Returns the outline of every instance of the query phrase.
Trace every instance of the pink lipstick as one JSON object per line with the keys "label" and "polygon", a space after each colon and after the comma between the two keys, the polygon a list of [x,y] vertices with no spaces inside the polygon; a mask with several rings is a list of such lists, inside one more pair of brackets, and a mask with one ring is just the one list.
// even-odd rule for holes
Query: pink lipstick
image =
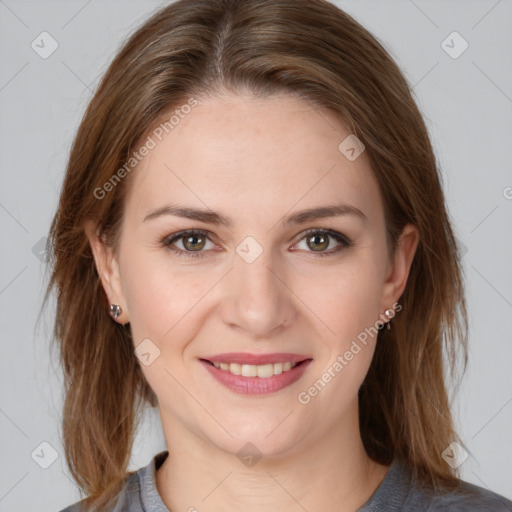
{"label": "pink lipstick", "polygon": [[203,358],[199,360],[215,379],[229,389],[240,394],[267,394],[276,392],[294,383],[302,376],[312,359],[306,355],[286,353],[263,354],[263,355],[243,353],[226,353]]}

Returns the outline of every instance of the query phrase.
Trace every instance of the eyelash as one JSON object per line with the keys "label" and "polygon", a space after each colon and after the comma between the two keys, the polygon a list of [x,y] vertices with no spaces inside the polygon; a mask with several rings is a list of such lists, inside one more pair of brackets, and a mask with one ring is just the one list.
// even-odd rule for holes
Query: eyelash
{"label": "eyelash", "polygon": [[[162,245],[176,254],[181,257],[202,258],[206,256],[205,251],[185,251],[177,248],[172,245],[174,242],[186,236],[195,235],[202,235],[209,239],[208,235],[209,232],[201,230],[185,230],[166,237],[161,242]],[[322,257],[327,256],[331,256],[348,247],[352,247],[353,243],[349,238],[342,234],[332,230],[326,229],[311,229],[304,233],[302,237],[297,243],[301,241],[309,235],[314,234],[327,235],[334,239],[342,245],[333,250],[328,251],[320,251],[315,254]],[[315,251],[306,251],[309,252],[315,253]]]}

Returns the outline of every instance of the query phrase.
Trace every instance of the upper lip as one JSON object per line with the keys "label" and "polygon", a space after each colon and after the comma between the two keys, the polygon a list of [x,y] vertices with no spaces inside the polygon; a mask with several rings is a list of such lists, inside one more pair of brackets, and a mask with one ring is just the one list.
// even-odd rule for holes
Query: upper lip
{"label": "upper lip", "polygon": [[201,358],[213,362],[222,363],[220,362],[229,363],[245,364],[254,365],[261,365],[274,363],[295,362],[300,362],[311,358],[305,355],[289,353],[279,353],[259,354],[243,353],[237,352],[239,353],[226,353],[209,356]]}

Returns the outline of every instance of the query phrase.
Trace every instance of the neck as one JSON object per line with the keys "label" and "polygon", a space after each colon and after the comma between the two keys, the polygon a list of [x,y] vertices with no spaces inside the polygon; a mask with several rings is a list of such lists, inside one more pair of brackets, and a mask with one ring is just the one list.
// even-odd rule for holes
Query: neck
{"label": "neck", "polygon": [[366,454],[360,435],[356,406],[355,413],[341,427],[329,432],[324,432],[320,438],[302,441],[285,452],[271,457],[264,456],[250,467],[245,466],[235,454],[229,453],[194,435],[176,420],[161,414],[169,455],[156,474],[157,489],[167,507],[172,512],[179,510],[209,512],[234,512],[240,510],[251,512],[270,512],[295,509],[353,511],[360,507],[367,501],[383,479],[389,467],[375,463]]}

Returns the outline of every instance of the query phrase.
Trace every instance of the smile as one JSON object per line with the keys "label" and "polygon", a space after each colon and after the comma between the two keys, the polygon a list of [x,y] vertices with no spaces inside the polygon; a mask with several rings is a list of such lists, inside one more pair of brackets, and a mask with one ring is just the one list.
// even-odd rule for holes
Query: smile
{"label": "smile", "polygon": [[210,362],[217,368],[219,368],[224,371],[227,371],[235,375],[241,375],[245,377],[254,377],[267,378],[288,371],[298,365],[299,363],[295,362],[291,362],[257,365],[217,362]]}
{"label": "smile", "polygon": [[205,359],[199,359],[203,365],[215,379],[229,389],[240,394],[263,394],[272,393],[282,389],[296,382],[303,374],[312,359],[307,359],[299,362],[269,363],[260,365],[256,365],[233,363],[213,362]]}

